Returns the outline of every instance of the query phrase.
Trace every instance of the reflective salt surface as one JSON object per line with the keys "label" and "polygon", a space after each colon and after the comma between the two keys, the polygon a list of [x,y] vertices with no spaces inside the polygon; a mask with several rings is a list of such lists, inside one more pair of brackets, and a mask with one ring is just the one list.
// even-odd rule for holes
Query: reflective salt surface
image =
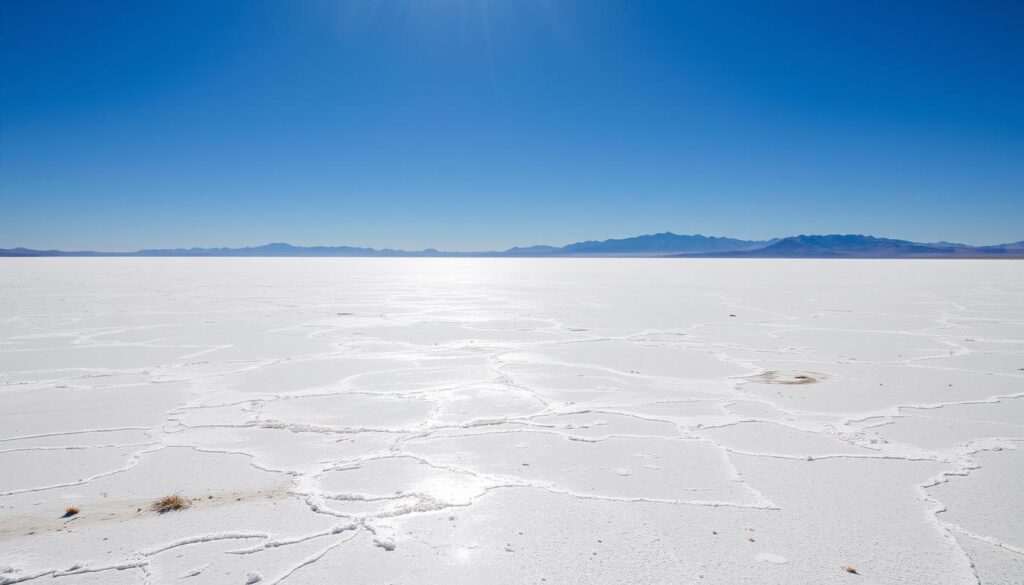
{"label": "reflective salt surface", "polygon": [[[0,263],[0,582],[105,583],[757,583],[1021,583],[1024,571],[1024,308],[1024,263],[1011,261],[911,261],[507,259],[45,259],[8,259]],[[149,505],[171,493],[191,500],[187,509],[159,514]]]}

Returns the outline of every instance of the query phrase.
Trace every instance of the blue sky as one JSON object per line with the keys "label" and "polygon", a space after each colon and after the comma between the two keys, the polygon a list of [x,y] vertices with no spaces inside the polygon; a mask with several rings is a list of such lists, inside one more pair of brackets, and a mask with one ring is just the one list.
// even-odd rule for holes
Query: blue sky
{"label": "blue sky", "polygon": [[1024,2],[752,1],[447,0],[85,2],[6,0],[0,4],[0,247],[125,250],[147,247],[245,245],[275,242],[470,250],[626,236],[664,231],[759,238],[805,233],[861,233],[928,241],[943,239],[984,244],[1024,238]]}

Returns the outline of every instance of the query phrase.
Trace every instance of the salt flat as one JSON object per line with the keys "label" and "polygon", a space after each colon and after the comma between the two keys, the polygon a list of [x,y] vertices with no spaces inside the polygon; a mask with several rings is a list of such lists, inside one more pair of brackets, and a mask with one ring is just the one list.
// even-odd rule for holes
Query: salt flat
{"label": "salt flat", "polygon": [[[1024,265],[1016,261],[887,261],[592,259],[44,259],[9,259],[0,263],[0,583],[383,583],[908,584],[1024,583]],[[187,509],[159,514],[150,503],[172,493],[192,501]]]}

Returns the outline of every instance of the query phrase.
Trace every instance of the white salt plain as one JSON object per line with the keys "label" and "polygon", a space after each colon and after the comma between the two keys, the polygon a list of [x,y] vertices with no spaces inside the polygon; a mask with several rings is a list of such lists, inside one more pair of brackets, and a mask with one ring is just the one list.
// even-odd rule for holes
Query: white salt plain
{"label": "white salt plain", "polygon": [[[10,259],[0,263],[0,583],[310,583],[970,584],[1024,583],[1024,302],[1024,263],[1013,261],[914,261],[501,259],[63,259]],[[170,493],[192,500],[189,508],[159,515],[149,504]]]}

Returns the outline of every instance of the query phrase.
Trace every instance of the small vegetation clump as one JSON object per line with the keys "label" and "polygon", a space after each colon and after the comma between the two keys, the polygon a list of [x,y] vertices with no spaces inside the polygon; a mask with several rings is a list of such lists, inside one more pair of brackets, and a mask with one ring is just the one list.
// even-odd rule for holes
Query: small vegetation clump
{"label": "small vegetation clump", "polygon": [[80,512],[79,508],[75,507],[68,507],[64,513],[63,518],[68,518],[76,515]]}
{"label": "small vegetation clump", "polygon": [[191,501],[176,494],[163,497],[154,502],[151,506],[151,509],[162,514],[167,512],[181,510],[187,507],[191,504]]}
{"label": "small vegetation clump", "polygon": [[842,568],[845,572],[853,574],[859,574],[857,570],[853,567],[849,565],[844,565]]}

